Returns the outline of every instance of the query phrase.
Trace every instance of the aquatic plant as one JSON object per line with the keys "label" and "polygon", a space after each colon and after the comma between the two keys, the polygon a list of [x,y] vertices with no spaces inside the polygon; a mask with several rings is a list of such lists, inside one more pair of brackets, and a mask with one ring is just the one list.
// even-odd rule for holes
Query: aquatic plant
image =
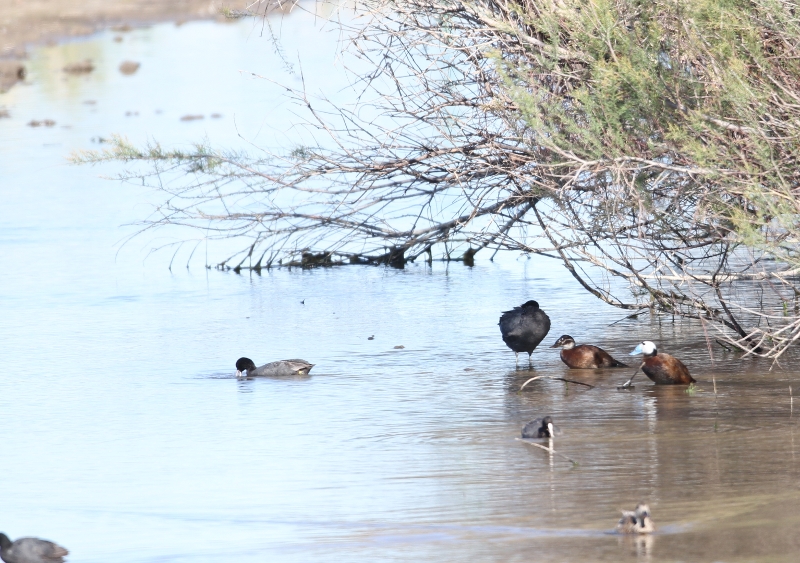
{"label": "aquatic plant", "polygon": [[[176,225],[201,229],[204,238],[246,238],[239,253],[219,262],[216,267],[259,270],[280,263],[306,266],[356,263],[403,264],[420,258],[473,261],[476,252],[519,251],[560,260],[572,276],[595,297],[623,309],[699,319],[720,330],[720,339],[747,353],[777,358],[800,337],[800,165],[800,22],[795,4],[781,0],[507,0],[357,0],[357,18],[340,18],[336,25],[349,34],[348,54],[370,65],[353,78],[361,93],[355,106],[335,107],[298,89],[289,92],[307,111],[309,122],[325,140],[262,156],[229,153],[205,146],[183,153],[150,146],[140,151],[118,139],[109,151],[82,155],[83,162],[111,159],[148,162],[154,169],[129,174],[136,181],[151,179],[169,198],[144,227]],[[182,185],[160,183],[164,173],[186,170]]]}

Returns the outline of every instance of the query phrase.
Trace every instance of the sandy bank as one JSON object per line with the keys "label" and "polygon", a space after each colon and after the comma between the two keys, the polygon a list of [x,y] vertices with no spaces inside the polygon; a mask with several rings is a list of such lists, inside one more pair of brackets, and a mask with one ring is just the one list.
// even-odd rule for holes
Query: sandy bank
{"label": "sandy bank", "polygon": [[138,25],[157,22],[201,19],[218,17],[218,7],[224,4],[229,6],[238,3],[234,1],[210,0],[0,0],[0,59],[18,59],[24,57],[26,45],[55,41],[67,37],[91,34],[105,28],[124,25]]}

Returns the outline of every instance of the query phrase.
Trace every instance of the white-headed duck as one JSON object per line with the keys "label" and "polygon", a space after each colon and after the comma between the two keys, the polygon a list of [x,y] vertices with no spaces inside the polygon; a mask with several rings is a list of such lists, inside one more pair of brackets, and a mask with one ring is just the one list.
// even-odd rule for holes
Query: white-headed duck
{"label": "white-headed duck", "polygon": [[561,348],[560,356],[562,361],[571,368],[576,369],[591,369],[621,367],[629,367],[625,364],[618,361],[605,351],[599,347],[585,344],[577,345],[572,337],[568,335],[562,335],[551,348]]}
{"label": "white-headed duck", "polygon": [[562,431],[553,423],[552,417],[548,416],[536,419],[527,423],[522,430],[522,438],[530,439],[543,438],[550,438],[561,435]]}
{"label": "white-headed duck", "polygon": [[630,534],[645,534],[653,532],[655,529],[653,522],[650,516],[650,510],[648,505],[639,502],[634,511],[622,511],[622,517],[619,521],[616,529],[619,533]]}
{"label": "white-headed duck", "polygon": [[540,308],[536,301],[531,300],[518,307],[514,307],[513,310],[504,312],[500,318],[499,324],[503,340],[515,353],[518,366],[518,353],[527,352],[529,356],[529,365],[531,361],[531,354],[548,333],[550,328],[550,319]]}
{"label": "white-headed duck", "polygon": [[0,558],[7,563],[64,563],[64,557],[68,555],[68,550],[50,541],[30,537],[20,538],[12,542],[5,534],[0,533]]}
{"label": "white-headed duck", "polygon": [[270,376],[274,377],[279,376],[284,376],[307,375],[314,365],[302,359],[296,359],[277,361],[266,364],[257,368],[252,360],[248,358],[243,357],[236,361],[237,377],[243,377],[243,371],[247,377]]}
{"label": "white-headed duck", "polygon": [[[658,352],[654,343],[650,341],[642,341],[629,355],[643,354],[644,358],[641,368],[648,377],[657,384],[667,385],[672,384],[684,385],[696,382],[690,375],[687,367],[678,359],[668,354]],[[629,386],[636,373],[630,379],[624,386]]]}

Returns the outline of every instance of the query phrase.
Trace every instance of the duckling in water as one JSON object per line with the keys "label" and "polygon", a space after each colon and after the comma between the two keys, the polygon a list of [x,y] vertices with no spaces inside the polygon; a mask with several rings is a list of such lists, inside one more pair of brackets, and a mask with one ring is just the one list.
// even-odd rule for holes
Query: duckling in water
{"label": "duckling in water", "polygon": [[531,361],[531,355],[533,351],[546,336],[550,328],[550,319],[540,308],[536,301],[531,300],[518,307],[514,307],[513,310],[504,312],[500,318],[499,324],[503,340],[509,348],[515,352],[516,358],[516,363],[518,367],[518,353],[527,352],[529,356],[529,365]]}
{"label": "duckling in water", "polygon": [[0,533],[0,558],[7,563],[63,563],[65,556],[69,554],[68,550],[50,541],[29,537],[16,539],[13,543],[5,534]]}
{"label": "duckling in water", "polygon": [[541,438],[552,438],[561,435],[562,431],[556,426],[553,423],[552,417],[546,415],[545,417],[536,419],[527,423],[522,431],[522,438],[532,439]]}
{"label": "duckling in water", "polygon": [[561,348],[560,356],[562,361],[571,368],[576,369],[592,369],[618,367],[628,367],[627,365],[616,360],[610,355],[599,347],[584,344],[576,346],[574,339],[568,335],[562,335],[551,348]]}
{"label": "duckling in water", "polygon": [[301,359],[295,359],[272,362],[261,366],[257,368],[252,360],[248,358],[243,357],[236,361],[236,377],[243,377],[243,371],[247,377],[262,376],[281,376],[308,375],[311,369],[315,365]]}
{"label": "duckling in water", "polygon": [[645,534],[653,532],[655,529],[652,519],[650,517],[650,510],[648,505],[639,502],[634,511],[622,511],[622,518],[620,519],[616,528],[617,532],[625,534]]}
{"label": "duckling in water", "polygon": [[[654,343],[650,341],[642,341],[629,355],[644,354],[644,360],[640,368],[653,381],[657,384],[667,385],[672,384],[681,384],[686,385],[696,382],[689,373],[688,368],[678,359],[668,354],[658,352]],[[633,375],[622,387],[629,387],[638,370]]]}

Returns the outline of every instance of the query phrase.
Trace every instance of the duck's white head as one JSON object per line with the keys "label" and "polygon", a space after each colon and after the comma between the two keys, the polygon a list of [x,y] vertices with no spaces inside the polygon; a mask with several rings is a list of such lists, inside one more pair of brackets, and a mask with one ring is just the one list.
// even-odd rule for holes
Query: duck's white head
{"label": "duck's white head", "polygon": [[643,503],[639,503],[635,509],[635,514],[638,520],[643,520],[650,517],[650,510],[648,505]]}
{"label": "duck's white head", "polygon": [[655,356],[657,353],[657,349],[655,344],[651,341],[644,341],[639,344],[636,347],[629,355],[635,355],[642,354],[645,356]]}

